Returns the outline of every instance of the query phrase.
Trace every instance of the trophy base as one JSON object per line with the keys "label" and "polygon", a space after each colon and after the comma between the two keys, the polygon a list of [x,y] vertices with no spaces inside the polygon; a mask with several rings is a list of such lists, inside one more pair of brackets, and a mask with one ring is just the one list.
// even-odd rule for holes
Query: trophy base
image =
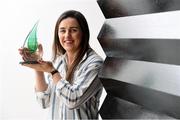
{"label": "trophy base", "polygon": [[36,61],[22,61],[24,62],[19,62],[19,64],[38,64],[40,62]]}

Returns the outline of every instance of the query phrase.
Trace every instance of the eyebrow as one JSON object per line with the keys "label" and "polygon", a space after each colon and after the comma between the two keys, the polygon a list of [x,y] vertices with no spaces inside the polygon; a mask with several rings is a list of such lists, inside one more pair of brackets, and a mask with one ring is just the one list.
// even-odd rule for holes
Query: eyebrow
{"label": "eyebrow", "polygon": [[[78,29],[80,27],[70,27],[70,29],[74,28]],[[65,27],[61,27],[58,29],[65,29]]]}

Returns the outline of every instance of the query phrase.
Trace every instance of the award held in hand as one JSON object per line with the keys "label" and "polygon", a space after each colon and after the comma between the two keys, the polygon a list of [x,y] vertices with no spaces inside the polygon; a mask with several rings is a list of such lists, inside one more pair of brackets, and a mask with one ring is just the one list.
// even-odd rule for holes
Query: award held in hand
{"label": "award held in hand", "polygon": [[34,64],[38,63],[37,61],[42,59],[43,49],[42,51],[42,46],[40,45],[38,45],[37,38],[37,30],[38,22],[36,22],[36,23],[31,30],[27,36],[23,44],[22,48],[23,50],[22,49],[23,59],[25,61],[19,63],[21,64],[25,63],[28,64]]}

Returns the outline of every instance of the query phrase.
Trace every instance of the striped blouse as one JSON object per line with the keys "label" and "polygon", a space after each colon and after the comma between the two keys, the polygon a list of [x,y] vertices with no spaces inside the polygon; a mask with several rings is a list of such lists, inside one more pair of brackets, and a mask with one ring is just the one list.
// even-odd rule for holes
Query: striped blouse
{"label": "striped blouse", "polygon": [[66,67],[67,59],[66,54],[62,55],[55,63],[55,65],[60,73],[61,74],[62,78],[55,86],[52,82],[52,78],[49,74],[47,78],[48,82],[48,87],[46,91],[42,92],[36,92],[37,100],[43,108],[49,108],[49,119],[53,120],[57,120],[78,119],[98,119],[98,111],[99,101],[102,91],[102,85],[100,81],[97,76],[98,72],[101,67],[103,62],[102,58],[95,53],[90,47],[89,49],[79,64],[76,68],[76,69],[73,76],[73,83],[70,84],[65,78],[66,74],[67,66]]}

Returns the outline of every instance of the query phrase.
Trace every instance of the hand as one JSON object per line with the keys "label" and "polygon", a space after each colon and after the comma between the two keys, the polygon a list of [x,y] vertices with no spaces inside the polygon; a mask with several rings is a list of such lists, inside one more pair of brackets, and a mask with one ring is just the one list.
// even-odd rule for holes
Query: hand
{"label": "hand", "polygon": [[37,64],[25,64],[27,63],[22,64],[22,65],[33,69],[37,71],[46,72],[50,73],[51,71],[55,69],[52,63],[53,62],[47,61],[39,60]]}
{"label": "hand", "polygon": [[43,52],[43,48],[41,44],[38,45],[38,50],[36,52],[32,53],[28,50],[30,49],[23,47],[25,48],[20,48],[19,51],[20,56],[21,55],[23,60],[26,61],[37,61],[42,59]]}
{"label": "hand", "polygon": [[[40,63],[36,64],[22,64],[22,65],[33,69],[37,71],[46,72],[50,73],[51,72],[55,69],[53,66],[52,62],[46,61],[37,61]],[[56,85],[61,78],[62,78],[60,74],[58,73],[54,74],[52,77],[54,85],[55,83]]]}

